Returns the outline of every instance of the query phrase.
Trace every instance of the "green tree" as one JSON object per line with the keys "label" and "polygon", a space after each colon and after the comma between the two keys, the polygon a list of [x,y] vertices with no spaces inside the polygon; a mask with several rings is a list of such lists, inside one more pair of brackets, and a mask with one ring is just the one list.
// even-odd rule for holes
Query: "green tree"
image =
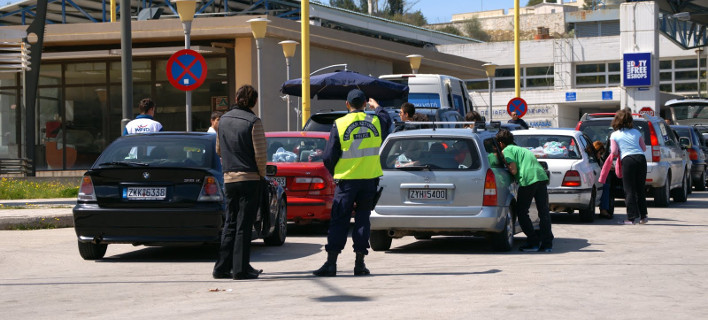
{"label": "green tree", "polygon": [[479,20],[475,17],[465,21],[462,28],[467,36],[471,38],[483,41],[489,41],[491,38],[483,29]]}
{"label": "green tree", "polygon": [[437,29],[436,30],[443,32],[460,36],[462,36],[462,35],[461,31],[453,26],[448,24],[448,25],[445,26]]}
{"label": "green tree", "polygon": [[411,13],[397,14],[388,18],[392,20],[417,26],[421,27],[428,24],[426,19],[420,10]]}
{"label": "green tree", "polygon": [[[539,4],[543,2],[543,0],[529,0],[526,5],[527,7],[532,6]],[[556,3],[556,0],[548,0],[545,2],[552,3]]]}
{"label": "green tree", "polygon": [[330,6],[331,6],[349,10],[358,12],[362,12],[360,7],[357,6],[354,2],[354,0],[329,0]]}

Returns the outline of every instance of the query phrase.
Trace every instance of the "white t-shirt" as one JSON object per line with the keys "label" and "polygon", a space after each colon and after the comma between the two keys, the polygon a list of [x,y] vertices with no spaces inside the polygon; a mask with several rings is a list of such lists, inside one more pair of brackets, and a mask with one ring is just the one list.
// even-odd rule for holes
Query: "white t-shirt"
{"label": "white t-shirt", "polygon": [[126,125],[124,133],[129,135],[132,134],[158,132],[162,130],[162,126],[160,122],[153,120],[151,116],[147,115],[140,115]]}

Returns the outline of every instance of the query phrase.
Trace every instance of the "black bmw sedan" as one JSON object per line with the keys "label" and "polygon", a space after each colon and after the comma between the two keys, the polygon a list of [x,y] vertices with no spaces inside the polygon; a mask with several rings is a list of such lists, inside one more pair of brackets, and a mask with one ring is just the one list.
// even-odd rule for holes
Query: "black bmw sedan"
{"label": "black bmw sedan", "polygon": [[[219,158],[215,151],[216,135],[196,132],[161,132],[120,137],[106,148],[83,177],[73,215],[78,242],[79,253],[84,260],[103,259],[109,244],[158,245],[208,244],[220,242],[220,235],[224,217],[223,175]],[[282,187],[267,177],[253,234],[254,238],[263,238],[266,245],[283,245],[287,232],[286,197]],[[268,166],[268,175],[275,175],[276,167]]]}

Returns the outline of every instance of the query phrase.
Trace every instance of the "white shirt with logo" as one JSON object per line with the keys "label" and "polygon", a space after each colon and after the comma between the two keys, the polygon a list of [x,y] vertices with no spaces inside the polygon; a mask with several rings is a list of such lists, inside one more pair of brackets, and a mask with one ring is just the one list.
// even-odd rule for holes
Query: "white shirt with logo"
{"label": "white shirt with logo", "polygon": [[154,132],[158,132],[162,130],[162,126],[160,122],[153,120],[151,116],[147,115],[140,115],[126,125],[124,133],[129,135],[132,134],[147,133]]}

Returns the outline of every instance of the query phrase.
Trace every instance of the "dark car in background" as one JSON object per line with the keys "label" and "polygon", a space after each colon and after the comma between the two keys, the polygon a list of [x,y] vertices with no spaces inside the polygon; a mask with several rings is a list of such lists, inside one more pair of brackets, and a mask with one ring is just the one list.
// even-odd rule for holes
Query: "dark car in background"
{"label": "dark car in background", "polygon": [[[633,124],[643,135],[647,149],[645,155],[647,162],[647,169],[646,184],[648,197],[653,197],[655,206],[664,207],[668,206],[671,197],[677,202],[686,202],[689,191],[691,163],[684,149],[679,145],[677,137],[662,118],[637,114],[633,114]],[[575,128],[586,134],[593,142],[598,141],[608,144],[610,135],[613,131],[611,123],[616,113],[597,113],[583,115]],[[624,194],[621,181],[614,173],[610,175],[612,196],[616,198],[623,198]]]}
{"label": "dark car in background", "polygon": [[[80,256],[87,260],[101,259],[105,255],[108,244],[160,245],[171,245],[219,243],[225,211],[221,162],[215,150],[216,135],[207,133],[163,132],[120,137],[107,147],[83,177],[73,215]],[[287,234],[286,207],[286,197],[282,188],[270,178],[266,178],[267,183],[263,185],[264,191],[253,233],[254,238],[263,238],[266,245],[283,245]],[[267,173],[274,175],[278,168],[270,166]]]}
{"label": "dark car in background", "polygon": [[697,191],[704,191],[706,188],[706,155],[704,150],[706,146],[704,138],[695,126],[681,125],[672,125],[671,128],[678,134],[680,145],[688,150],[689,158],[692,162],[691,173],[692,184]]}
{"label": "dark car in background", "polygon": [[[342,117],[348,113],[348,111],[329,111],[325,112],[319,112],[312,115],[305,124],[302,131],[313,131],[330,132],[336,119]],[[388,131],[392,133],[395,123],[401,121],[398,109],[390,108],[385,108],[392,120],[392,124]],[[375,111],[371,110],[366,110],[366,114],[375,114]]]}

